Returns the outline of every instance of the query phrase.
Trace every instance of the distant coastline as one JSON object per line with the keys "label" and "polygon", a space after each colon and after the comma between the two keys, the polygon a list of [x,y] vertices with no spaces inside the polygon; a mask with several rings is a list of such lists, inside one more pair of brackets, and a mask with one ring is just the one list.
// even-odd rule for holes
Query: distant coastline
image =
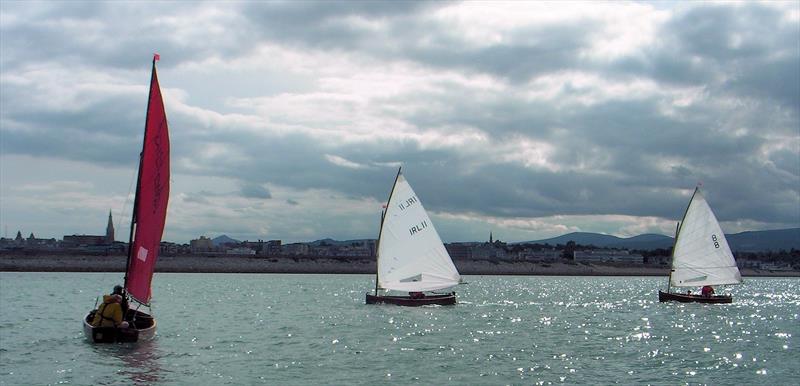
{"label": "distant coastline", "polygon": [[[287,273],[310,274],[375,274],[375,261],[368,259],[338,259],[315,257],[298,257],[208,256],[161,256],[157,264],[155,272],[192,273]],[[455,264],[462,275],[532,275],[575,276],[668,276],[668,267],[642,264],[556,262],[550,263],[513,261],[463,260],[455,260]],[[0,258],[0,271],[11,272],[124,272],[126,256],[115,255],[107,256],[85,255],[14,255],[2,254]],[[800,277],[800,271],[779,271],[759,270],[746,268],[741,270],[743,276],[786,277]]]}

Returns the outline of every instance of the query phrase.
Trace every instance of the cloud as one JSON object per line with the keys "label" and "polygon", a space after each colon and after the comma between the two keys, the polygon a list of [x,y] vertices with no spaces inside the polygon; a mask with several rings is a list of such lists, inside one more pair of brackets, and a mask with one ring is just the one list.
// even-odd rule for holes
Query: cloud
{"label": "cloud", "polygon": [[400,165],[446,240],[483,239],[489,227],[527,241],[578,229],[624,235],[646,230],[670,233],[698,180],[722,224],[741,230],[800,226],[800,40],[797,27],[800,11],[795,3],[693,3],[405,2],[314,2],[176,3],[36,3],[0,2],[0,205],[2,226],[40,228],[54,236],[82,230],[95,217],[103,225],[105,211],[123,206],[141,148],[151,53],[161,53],[158,70],[170,126],[173,194],[165,237],[183,240],[223,232],[238,238],[359,238],[375,236],[375,218]]}
{"label": "cloud", "polygon": [[368,166],[353,162],[338,156],[326,154],[325,157],[326,160],[335,165],[347,168],[354,169],[363,169],[368,167]]}
{"label": "cloud", "polygon": [[263,186],[258,184],[247,183],[242,186],[241,192],[243,197],[247,198],[266,199],[271,199],[272,195],[268,189]]}

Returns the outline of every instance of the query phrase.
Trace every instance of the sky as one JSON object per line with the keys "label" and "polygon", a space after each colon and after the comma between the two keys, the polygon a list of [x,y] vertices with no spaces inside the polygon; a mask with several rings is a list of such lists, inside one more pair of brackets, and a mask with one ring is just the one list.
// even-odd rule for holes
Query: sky
{"label": "sky", "polygon": [[512,242],[543,239],[571,232],[594,232],[626,237],[647,233],[672,235],[698,183],[726,233],[800,227],[800,2],[482,2],[346,1],[202,2],[42,2],[0,1],[0,234],[58,238],[73,234],[104,234],[109,211],[113,214],[118,240],[127,241],[153,52],[159,53],[158,71],[171,137],[171,193],[164,240],[185,243],[200,236],[226,235],[240,240],[281,239],[285,243],[331,238],[339,240],[377,238],[382,204],[386,202],[399,165],[445,242],[500,240]]}

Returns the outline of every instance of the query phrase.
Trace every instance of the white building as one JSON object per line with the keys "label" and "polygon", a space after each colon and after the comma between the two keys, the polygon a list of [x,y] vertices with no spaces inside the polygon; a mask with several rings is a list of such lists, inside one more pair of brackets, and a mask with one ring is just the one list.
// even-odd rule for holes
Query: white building
{"label": "white building", "polygon": [[639,254],[631,254],[626,250],[589,250],[587,251],[574,251],[573,255],[575,262],[624,262],[642,264],[643,262],[643,256]]}
{"label": "white building", "polygon": [[238,248],[234,248],[227,250],[226,254],[231,255],[255,255],[256,251],[250,248],[244,247],[236,247]]}

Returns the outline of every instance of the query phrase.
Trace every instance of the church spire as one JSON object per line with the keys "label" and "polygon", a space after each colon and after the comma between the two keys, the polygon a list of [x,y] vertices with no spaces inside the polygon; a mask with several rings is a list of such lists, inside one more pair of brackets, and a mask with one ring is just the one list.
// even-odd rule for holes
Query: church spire
{"label": "church spire", "polygon": [[115,232],[113,224],[112,215],[111,210],[109,210],[108,223],[106,233],[106,241],[108,244],[112,244],[115,240]]}
{"label": "church spire", "polygon": [[493,242],[493,235],[491,231],[490,232],[490,236],[489,243],[492,244]]}

